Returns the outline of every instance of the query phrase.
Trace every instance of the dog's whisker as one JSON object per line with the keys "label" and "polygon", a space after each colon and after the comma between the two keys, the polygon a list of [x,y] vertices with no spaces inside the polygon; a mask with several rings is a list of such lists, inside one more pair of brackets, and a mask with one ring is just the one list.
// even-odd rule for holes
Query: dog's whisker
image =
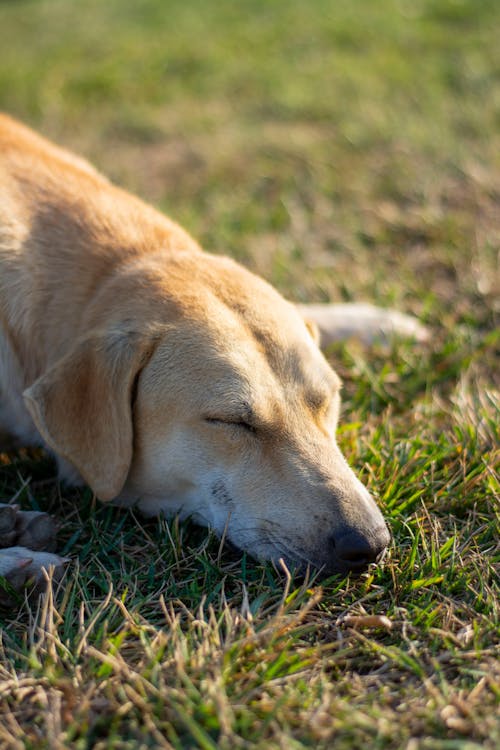
{"label": "dog's whisker", "polygon": [[297,560],[313,567],[316,567],[312,560],[302,551],[296,548],[291,546],[282,540],[276,540],[271,537],[271,541],[278,551],[283,553],[285,557],[289,557],[295,560]]}

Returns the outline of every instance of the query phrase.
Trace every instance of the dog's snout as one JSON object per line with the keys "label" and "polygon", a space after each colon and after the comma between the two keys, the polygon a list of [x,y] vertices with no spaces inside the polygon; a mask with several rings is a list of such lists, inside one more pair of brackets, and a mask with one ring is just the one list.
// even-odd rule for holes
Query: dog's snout
{"label": "dog's snout", "polygon": [[386,526],[381,526],[365,534],[358,531],[350,531],[341,535],[334,539],[335,551],[336,558],[349,569],[358,570],[368,565],[369,563],[376,562],[390,542],[390,536]]}

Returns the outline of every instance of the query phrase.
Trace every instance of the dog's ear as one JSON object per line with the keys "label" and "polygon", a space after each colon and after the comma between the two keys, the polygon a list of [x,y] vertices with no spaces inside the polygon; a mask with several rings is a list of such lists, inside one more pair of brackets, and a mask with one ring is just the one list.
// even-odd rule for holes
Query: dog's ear
{"label": "dog's ear", "polygon": [[44,440],[56,454],[70,462],[101,500],[110,500],[119,494],[126,479],[132,459],[133,439],[132,402],[138,375],[150,358],[160,337],[157,333],[149,335],[130,331],[93,335],[78,342],[71,351],[43,375],[23,394],[26,406]]}

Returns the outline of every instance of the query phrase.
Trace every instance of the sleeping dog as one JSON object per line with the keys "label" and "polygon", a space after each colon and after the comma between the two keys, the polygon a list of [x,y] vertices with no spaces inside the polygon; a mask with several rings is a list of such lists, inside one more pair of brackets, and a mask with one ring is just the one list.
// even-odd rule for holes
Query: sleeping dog
{"label": "sleeping dog", "polygon": [[[271,286],[227,257],[206,254],[182,228],[144,203],[108,182],[89,163],[55,146],[7,116],[0,117],[0,450],[22,445],[45,446],[55,455],[62,481],[88,484],[100,500],[139,508],[144,514],[178,514],[210,527],[259,559],[284,560],[289,565],[322,567],[326,572],[360,570],[380,558],[390,539],[386,524],[372,497],[347,464],[335,441],[340,402],[340,382],[317,345],[354,332],[365,338],[392,331],[423,338],[426,332],[411,318],[368,306],[293,306]],[[0,575],[19,571],[20,559],[31,574],[61,559],[26,547],[26,537],[16,533],[23,515],[8,511],[13,520],[0,552]]]}

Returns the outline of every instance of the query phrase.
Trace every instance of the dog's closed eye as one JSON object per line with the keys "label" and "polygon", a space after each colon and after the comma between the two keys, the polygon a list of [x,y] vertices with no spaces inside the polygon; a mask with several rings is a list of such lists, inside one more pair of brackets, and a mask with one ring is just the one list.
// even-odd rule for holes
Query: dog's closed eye
{"label": "dog's closed eye", "polygon": [[205,417],[205,421],[211,424],[218,426],[234,427],[239,428],[251,433],[256,433],[257,431],[256,427],[244,420],[236,417],[232,418]]}

